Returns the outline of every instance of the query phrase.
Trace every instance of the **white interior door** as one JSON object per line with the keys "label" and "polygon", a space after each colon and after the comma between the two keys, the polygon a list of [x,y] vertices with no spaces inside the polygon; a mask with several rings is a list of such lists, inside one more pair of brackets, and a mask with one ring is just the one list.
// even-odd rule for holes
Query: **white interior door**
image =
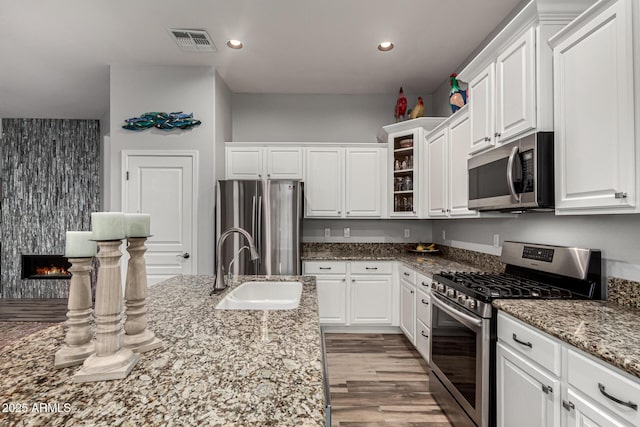
{"label": "white interior door", "polygon": [[147,241],[146,263],[149,285],[180,274],[193,274],[197,271],[196,260],[196,240],[194,232],[196,210],[194,205],[197,192],[196,165],[197,160],[196,153],[179,154],[170,152],[149,154],[134,153],[124,151],[123,156],[124,175],[123,188],[123,212],[149,213],[151,217],[151,236]]}

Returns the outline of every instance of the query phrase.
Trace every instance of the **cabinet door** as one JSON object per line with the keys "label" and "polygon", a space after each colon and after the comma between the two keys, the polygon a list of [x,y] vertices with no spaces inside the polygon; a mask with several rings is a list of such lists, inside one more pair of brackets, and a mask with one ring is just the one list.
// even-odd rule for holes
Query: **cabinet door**
{"label": "cabinet door", "polygon": [[343,208],[343,185],[344,181],[343,174],[344,149],[338,148],[308,148],[306,151],[306,167],[305,194],[306,205],[305,212],[307,217],[341,217]]}
{"label": "cabinet door", "polygon": [[382,161],[383,153],[381,149],[362,149],[348,148],[346,152],[345,187],[346,185],[345,203],[346,217],[381,217],[382,213],[382,174],[384,165]]}
{"label": "cabinet door", "polygon": [[551,375],[538,368],[526,359],[520,356],[501,343],[497,343],[496,361],[496,407],[497,427],[535,427],[560,426],[560,381]]}
{"label": "cabinet door", "polygon": [[421,191],[421,180],[420,165],[424,164],[421,158],[421,151],[420,147],[424,132],[420,128],[412,131],[389,134],[389,158],[388,162],[390,171],[388,183],[390,197],[389,212],[391,217],[417,217],[422,213],[420,189]]}
{"label": "cabinet door", "polygon": [[391,276],[351,276],[350,289],[350,320],[351,324],[363,324],[390,325],[392,322],[392,280]]}
{"label": "cabinet door", "polygon": [[226,179],[235,179],[252,180],[264,178],[263,173],[263,153],[264,149],[261,147],[226,147]]}
{"label": "cabinet door", "polygon": [[416,327],[415,302],[416,298],[416,291],[414,286],[401,279],[400,282],[400,328],[411,343],[415,345],[416,341],[416,337],[415,333]]}
{"label": "cabinet door", "polygon": [[556,199],[557,213],[570,212],[606,213],[627,212],[636,207],[636,160],[634,128],[634,102],[633,95],[634,81],[631,0],[619,0],[554,47],[554,96]]}
{"label": "cabinet door", "polygon": [[427,363],[429,363],[430,333],[430,328],[425,325],[422,321],[418,320],[416,323],[416,333],[415,346],[418,351]]}
{"label": "cabinet door", "polygon": [[563,427],[628,427],[631,425],[618,420],[613,414],[577,393],[569,386],[567,393],[568,400],[563,403]]}
{"label": "cabinet door", "polygon": [[469,157],[470,131],[470,122],[468,113],[467,112],[451,123],[449,129],[449,187],[448,189],[450,216],[478,216],[477,211],[468,210],[468,167],[467,162]]}
{"label": "cabinet door", "polygon": [[468,90],[469,92],[469,108],[471,132],[471,142],[470,153],[474,153],[490,147],[494,144],[494,103],[495,65],[492,63],[481,73],[469,82]]}
{"label": "cabinet door", "polygon": [[497,127],[495,135],[498,142],[502,141],[536,127],[536,104],[535,65],[535,28],[530,28],[497,58],[496,83],[496,123]]}
{"label": "cabinet door", "polygon": [[347,289],[345,276],[316,276],[316,283],[318,302],[318,311],[321,324],[346,324]]}
{"label": "cabinet door", "polygon": [[447,145],[448,129],[446,128],[438,132],[427,140],[428,154],[428,213],[429,217],[444,217],[448,216],[447,193]]}
{"label": "cabinet door", "polygon": [[267,178],[272,179],[303,179],[303,148],[285,147],[266,147],[267,174]]}

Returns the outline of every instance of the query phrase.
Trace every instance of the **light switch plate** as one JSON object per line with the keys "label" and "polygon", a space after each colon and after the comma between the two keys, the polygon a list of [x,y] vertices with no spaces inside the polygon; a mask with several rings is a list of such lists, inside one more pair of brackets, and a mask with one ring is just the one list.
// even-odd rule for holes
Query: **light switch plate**
{"label": "light switch plate", "polygon": [[444,230],[442,230],[442,241],[444,242],[446,239],[446,231]]}
{"label": "light switch plate", "polygon": [[493,246],[495,247],[499,247],[500,245],[500,238],[499,234],[494,234],[493,237]]}
{"label": "light switch plate", "polygon": [[344,228],[344,236],[345,238],[349,238],[350,236],[350,229],[351,228],[348,227]]}
{"label": "light switch plate", "polygon": [[331,232],[330,228],[325,228],[324,231],[324,237],[326,238],[331,237]]}
{"label": "light switch plate", "polygon": [[406,238],[410,237],[410,230],[409,228],[405,228],[404,231],[404,237]]}

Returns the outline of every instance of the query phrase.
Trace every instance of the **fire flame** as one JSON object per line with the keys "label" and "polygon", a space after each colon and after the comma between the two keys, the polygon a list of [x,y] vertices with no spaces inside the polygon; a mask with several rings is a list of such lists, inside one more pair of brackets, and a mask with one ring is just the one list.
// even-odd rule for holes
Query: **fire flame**
{"label": "fire flame", "polygon": [[39,275],[70,275],[70,273],[63,267],[51,265],[52,266],[46,267],[37,267],[36,270],[36,274]]}

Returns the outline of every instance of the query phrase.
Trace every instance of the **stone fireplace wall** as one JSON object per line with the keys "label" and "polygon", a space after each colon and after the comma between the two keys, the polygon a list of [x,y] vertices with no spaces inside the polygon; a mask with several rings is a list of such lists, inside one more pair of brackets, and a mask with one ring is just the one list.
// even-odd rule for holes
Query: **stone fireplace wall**
{"label": "stone fireplace wall", "polygon": [[66,298],[68,294],[69,280],[21,280],[21,254],[37,254],[52,255],[64,253],[65,235],[66,230],[90,230],[90,212],[100,211],[100,139],[99,120],[24,119],[3,119],[0,143],[1,215],[1,257],[0,296],[4,298]]}

